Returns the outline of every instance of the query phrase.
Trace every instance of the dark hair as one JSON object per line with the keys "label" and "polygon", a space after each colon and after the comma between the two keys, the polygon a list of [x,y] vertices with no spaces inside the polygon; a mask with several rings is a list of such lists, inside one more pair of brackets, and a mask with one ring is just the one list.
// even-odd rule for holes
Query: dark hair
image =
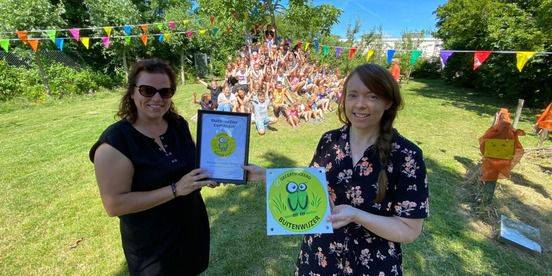
{"label": "dark hair", "polygon": [[383,113],[380,123],[380,134],[376,141],[376,145],[378,150],[381,167],[378,177],[378,192],[374,202],[381,202],[385,195],[388,185],[388,180],[385,172],[391,150],[393,131],[393,124],[398,111],[402,108],[403,102],[398,84],[393,78],[389,71],[382,67],[373,63],[369,63],[358,66],[349,74],[344,83],[343,88],[343,92],[339,101],[338,110],[338,116],[341,122],[350,126],[351,124],[345,114],[345,101],[347,90],[347,84],[353,75],[357,74],[360,79],[369,90],[377,95],[390,102],[391,106]]}
{"label": "dark hair", "polygon": [[[141,72],[166,74],[169,78],[171,87],[176,91],[176,76],[170,65],[166,61],[155,58],[153,59],[147,59],[138,61],[134,64],[128,77],[128,82],[126,91],[121,100],[117,116],[122,119],[126,119],[132,123],[136,121],[138,115],[136,105],[131,97],[135,90],[134,90],[138,76]],[[166,119],[171,119],[176,120],[179,116],[172,101],[169,110],[162,116]]]}

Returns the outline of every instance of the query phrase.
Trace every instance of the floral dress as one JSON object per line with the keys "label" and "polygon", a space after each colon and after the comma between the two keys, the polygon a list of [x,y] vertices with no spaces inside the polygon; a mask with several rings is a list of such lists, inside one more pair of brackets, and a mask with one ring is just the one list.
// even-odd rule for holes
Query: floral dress
{"label": "floral dress", "polygon": [[[373,145],[367,149],[357,164],[353,165],[351,155],[349,141],[349,127],[345,126],[340,129],[333,130],[324,134],[319,143],[310,166],[325,167],[330,199],[336,205],[347,204],[372,214],[391,217],[395,216],[416,219],[428,217],[428,187],[425,166],[421,149],[394,130],[391,154],[385,168],[389,182],[385,197],[380,203],[373,203],[377,193],[377,182],[380,165],[377,148]],[[305,235],[303,240],[295,274],[300,275],[402,275],[402,256],[400,244],[380,237],[358,224],[351,223],[339,229],[334,229],[334,234],[325,234]]]}

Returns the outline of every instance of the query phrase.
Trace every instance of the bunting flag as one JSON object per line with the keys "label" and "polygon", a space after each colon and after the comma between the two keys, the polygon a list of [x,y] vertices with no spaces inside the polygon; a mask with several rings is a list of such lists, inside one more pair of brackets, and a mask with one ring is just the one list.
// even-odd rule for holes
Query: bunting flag
{"label": "bunting flag", "polygon": [[146,24],[143,24],[139,25],[139,26],[143,33],[147,33],[148,31],[148,25]]}
{"label": "bunting flag", "polygon": [[164,26],[166,26],[162,23],[156,23],[155,25],[158,31],[162,31],[164,30]]}
{"label": "bunting flag", "polygon": [[310,47],[310,43],[308,41],[305,45],[304,50],[307,51],[308,51],[309,47]]}
{"label": "bunting flag", "polygon": [[218,33],[219,29],[220,28],[214,27],[212,30],[213,34],[216,35]]}
{"label": "bunting flag", "polygon": [[103,27],[103,29],[107,36],[110,36],[112,32],[113,28],[111,27]]}
{"label": "bunting flag", "polygon": [[192,31],[188,31],[187,30],[186,35],[190,40],[192,38],[193,34],[193,32]]}
{"label": "bunting flag", "polygon": [[420,57],[422,53],[422,51],[418,50],[414,50],[411,52],[410,61],[410,65],[412,65],[416,63],[416,62]]}
{"label": "bunting flag", "polygon": [[206,31],[205,29],[201,29],[200,31],[199,29],[199,35],[201,36],[205,35]]}
{"label": "bunting flag", "polygon": [[316,50],[314,51],[318,51],[319,47],[319,43],[318,38],[315,38],[313,42],[313,48]]}
{"label": "bunting flag", "polygon": [[55,44],[57,48],[61,51],[63,51],[64,45],[64,39],[62,38],[56,38]]}
{"label": "bunting flag", "polygon": [[394,55],[396,51],[397,50],[391,49],[387,51],[387,63],[391,63],[393,59]]}
{"label": "bunting flag", "polygon": [[169,21],[168,26],[171,30],[172,30],[176,29],[176,25],[174,21]]}
{"label": "bunting flag", "polygon": [[37,52],[38,50],[39,44],[39,40],[37,39],[27,39],[27,42],[31,47],[33,51],[33,52]]}
{"label": "bunting flag", "polygon": [[80,39],[82,43],[85,47],[87,49],[89,49],[89,44],[90,38],[88,37],[81,37]]}
{"label": "bunting flag", "polygon": [[357,49],[355,48],[350,48],[349,51],[348,55],[348,59],[352,59],[353,58],[355,54]]}
{"label": "bunting flag", "polygon": [[126,36],[124,37],[126,45],[130,45],[131,43],[131,37],[130,36]]}
{"label": "bunting flag", "polygon": [[335,56],[337,58],[339,58],[341,54],[343,49],[340,47],[336,47]]}
{"label": "bunting flag", "polygon": [[536,54],[536,52],[535,52],[519,51],[521,52],[516,52],[517,63],[517,67],[520,73],[522,71],[524,67],[528,60]]}
{"label": "bunting flag", "polygon": [[0,45],[4,50],[6,53],[9,52],[9,39],[1,39],[0,41]]}
{"label": "bunting flag", "polygon": [[161,43],[164,41],[164,34],[160,34],[158,37],[158,42]]}
{"label": "bunting flag", "polygon": [[455,52],[452,51],[444,50],[440,52],[440,57],[442,68],[444,68],[445,67],[448,60],[450,56]]}
{"label": "bunting flag", "polygon": [[16,31],[16,35],[17,35],[19,39],[25,43],[29,40],[28,39],[27,31]]}
{"label": "bunting flag", "polygon": [[172,34],[170,33],[164,33],[164,40],[166,41],[170,41],[172,37]]}
{"label": "bunting flag", "polygon": [[130,25],[125,25],[123,28],[125,35],[129,36],[130,35],[131,35],[133,27]]}
{"label": "bunting flag", "polygon": [[330,47],[327,45],[323,45],[322,50],[322,52],[323,56],[327,56],[327,55],[329,52]]}
{"label": "bunting flag", "polygon": [[185,20],[184,20],[181,22],[185,25],[186,25],[191,21],[187,19]]}
{"label": "bunting flag", "polygon": [[141,34],[140,38],[141,38],[142,43],[146,46],[147,46],[148,36],[145,34]]}
{"label": "bunting flag", "polygon": [[211,15],[210,18],[210,22],[211,26],[214,26],[215,17]]}
{"label": "bunting flag", "polygon": [[49,30],[45,32],[47,33],[47,35],[50,39],[52,42],[56,43],[56,30]]}
{"label": "bunting flag", "polygon": [[105,48],[109,48],[110,44],[110,38],[109,36],[105,36],[103,37],[102,38],[102,44],[103,44]]}
{"label": "bunting flag", "polygon": [[371,49],[367,52],[365,59],[366,62],[369,62],[373,55],[374,55],[375,51]]}
{"label": "bunting flag", "polygon": [[478,69],[485,61],[490,55],[491,53],[491,51],[476,51],[474,55],[474,59],[473,68],[474,71]]}
{"label": "bunting flag", "polygon": [[69,29],[69,31],[74,40],[79,41],[80,39],[80,29],[76,28],[73,28]]}

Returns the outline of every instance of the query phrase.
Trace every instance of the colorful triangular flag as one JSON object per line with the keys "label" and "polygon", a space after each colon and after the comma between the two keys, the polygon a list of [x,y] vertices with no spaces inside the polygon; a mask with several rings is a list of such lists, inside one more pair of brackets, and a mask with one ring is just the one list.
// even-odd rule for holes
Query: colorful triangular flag
{"label": "colorful triangular flag", "polygon": [[168,26],[171,30],[172,30],[176,29],[176,25],[174,21],[169,21]]}
{"label": "colorful triangular flag", "polygon": [[454,53],[453,51],[443,50],[440,55],[441,63],[443,68],[445,67],[448,60],[450,56]]}
{"label": "colorful triangular flag", "polygon": [[27,31],[16,31],[16,33],[18,37],[22,42],[26,43],[28,39]]}
{"label": "colorful triangular flag", "polygon": [[69,29],[69,31],[74,40],[79,41],[80,39],[80,29],[76,28],[73,28]]}
{"label": "colorful triangular flag", "polygon": [[125,35],[127,36],[131,35],[133,27],[130,25],[125,25],[123,28]]}
{"label": "colorful triangular flag", "polygon": [[64,45],[64,39],[62,38],[56,38],[56,39],[55,43],[57,48],[61,51],[63,51]]}
{"label": "colorful triangular flag", "polygon": [[189,23],[191,21],[187,19],[182,21],[183,25],[185,25]]}
{"label": "colorful triangular flag", "polygon": [[130,45],[131,43],[131,37],[129,36],[125,36],[124,39],[125,39],[125,43],[126,45]]}
{"label": "colorful triangular flag", "polygon": [[190,40],[191,37],[192,39],[193,33],[192,31],[188,31],[187,30],[186,35]]}
{"label": "colorful triangular flag", "polygon": [[88,37],[81,37],[80,39],[82,43],[85,47],[87,49],[89,49],[89,44],[90,38]]}
{"label": "colorful triangular flag", "polygon": [[199,29],[199,35],[201,36],[205,35],[206,31],[205,29],[201,29],[200,31]]}
{"label": "colorful triangular flag", "polygon": [[39,40],[37,39],[28,39],[27,42],[31,47],[33,51],[33,52],[37,52],[38,50],[39,44]]}
{"label": "colorful triangular flag", "polygon": [[393,60],[394,55],[396,51],[397,50],[392,49],[388,49],[390,50],[387,50],[387,63],[391,63]]}
{"label": "colorful triangular flag", "polygon": [[308,51],[310,47],[310,43],[308,41],[305,45],[304,50],[307,51]]}
{"label": "colorful triangular flag", "polygon": [[141,29],[143,33],[147,33],[148,31],[148,25],[146,24],[142,24],[140,25],[140,29]]}
{"label": "colorful triangular flag", "polygon": [[357,49],[355,48],[350,48],[348,54],[348,59],[352,59],[353,58],[355,54]]}
{"label": "colorful triangular flag", "polygon": [[490,55],[493,52],[489,51],[476,51],[474,55],[473,70],[477,70],[485,61]]}
{"label": "colorful triangular flag", "polygon": [[109,36],[105,36],[103,37],[102,38],[102,44],[103,44],[105,48],[109,48],[110,44],[110,38]]}
{"label": "colorful triangular flag", "polygon": [[369,62],[373,55],[374,55],[375,51],[371,49],[369,50],[368,50],[366,55],[365,57],[365,61],[368,62]]}
{"label": "colorful triangular flag", "polygon": [[56,41],[56,30],[47,30],[46,33],[48,37],[49,37],[51,41],[55,43]]}
{"label": "colorful triangular flag", "polygon": [[161,43],[164,41],[164,34],[160,34],[158,37],[158,42]]}
{"label": "colorful triangular flag", "polygon": [[211,15],[210,18],[210,22],[212,27],[214,25],[215,17]]}
{"label": "colorful triangular flag", "polygon": [[160,31],[164,30],[164,24],[162,23],[156,23],[155,25],[158,30]]}
{"label": "colorful triangular flag", "polygon": [[112,32],[113,28],[108,26],[109,27],[103,27],[103,29],[107,36],[110,36]]}
{"label": "colorful triangular flag", "polygon": [[313,48],[316,50],[314,51],[318,51],[319,47],[319,43],[318,38],[314,38],[313,43]]}
{"label": "colorful triangular flag", "polygon": [[516,52],[517,63],[517,67],[520,73],[522,71],[524,67],[528,60],[536,54],[536,52],[520,51],[521,52]]}
{"label": "colorful triangular flag", "polygon": [[9,52],[9,39],[1,39],[0,41],[0,45],[4,50],[6,53]]}
{"label": "colorful triangular flag", "polygon": [[335,53],[335,57],[338,58],[339,58],[342,52],[342,48],[340,47],[336,47]]}
{"label": "colorful triangular flag", "polygon": [[219,29],[220,28],[214,27],[212,30],[213,34],[216,35],[218,33]]}
{"label": "colorful triangular flag", "polygon": [[410,62],[408,62],[412,65],[416,63],[416,62],[420,57],[422,53],[422,51],[418,50],[413,50],[411,51]]}
{"label": "colorful triangular flag", "polygon": [[323,56],[327,56],[328,52],[329,54],[329,49],[330,49],[329,45],[323,45],[322,48],[322,54]]}
{"label": "colorful triangular flag", "polygon": [[170,33],[164,33],[164,40],[166,41],[170,41],[172,37],[172,34]]}
{"label": "colorful triangular flag", "polygon": [[145,34],[141,34],[140,38],[141,38],[142,43],[146,46],[147,46],[148,36]]}

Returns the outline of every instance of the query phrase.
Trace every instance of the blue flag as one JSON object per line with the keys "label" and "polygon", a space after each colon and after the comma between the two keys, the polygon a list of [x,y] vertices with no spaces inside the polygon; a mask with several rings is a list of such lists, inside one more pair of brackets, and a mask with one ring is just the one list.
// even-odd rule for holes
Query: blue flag
{"label": "blue flag", "polygon": [[64,39],[60,38],[56,38],[55,43],[57,48],[61,51],[63,51],[64,43]]}
{"label": "blue flag", "polygon": [[396,51],[397,50],[391,49],[387,51],[387,62],[390,63],[392,62],[394,55]]}

